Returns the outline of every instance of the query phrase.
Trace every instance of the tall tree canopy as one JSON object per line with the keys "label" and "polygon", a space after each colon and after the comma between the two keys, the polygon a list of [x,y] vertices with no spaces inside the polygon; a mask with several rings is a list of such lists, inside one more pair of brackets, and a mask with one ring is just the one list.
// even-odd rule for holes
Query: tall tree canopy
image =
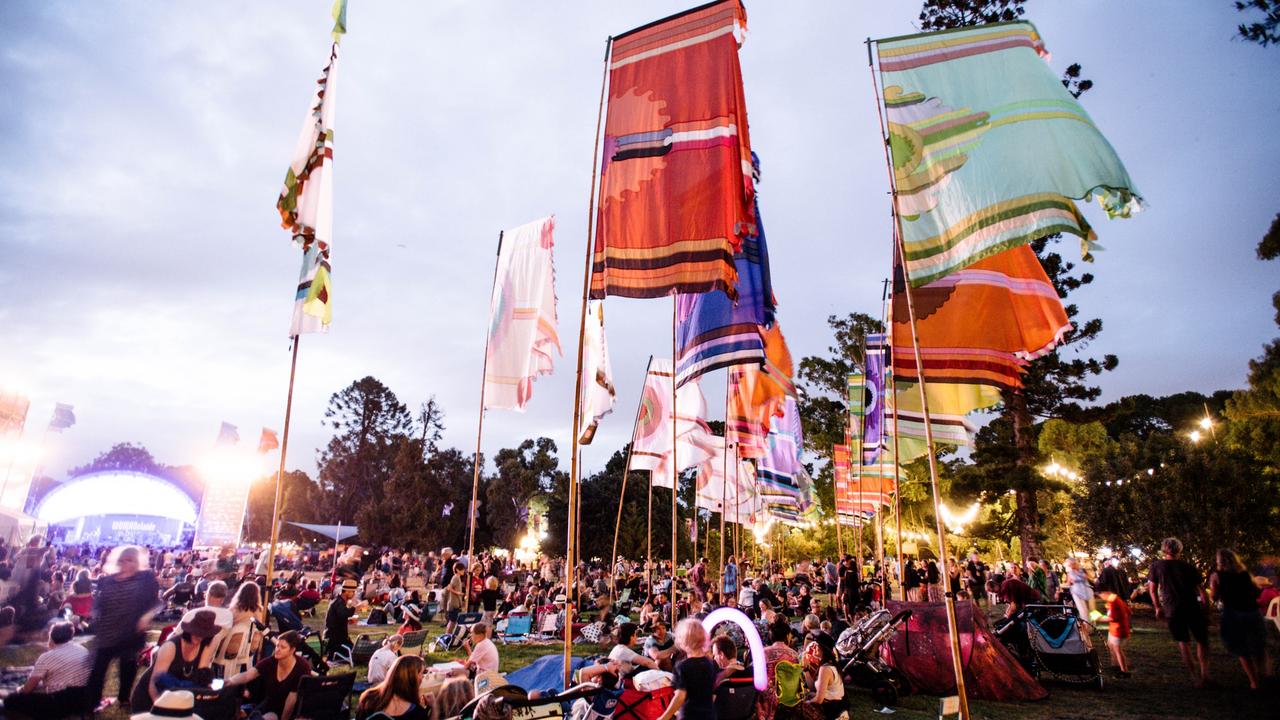
{"label": "tall tree canopy", "polygon": [[326,492],[323,509],[328,522],[353,523],[362,508],[376,507],[383,497],[383,488],[390,478],[393,463],[400,442],[413,431],[413,418],[406,407],[389,388],[373,377],[366,377],[356,381],[331,397],[325,413],[325,422],[337,432],[319,456],[319,483]]}

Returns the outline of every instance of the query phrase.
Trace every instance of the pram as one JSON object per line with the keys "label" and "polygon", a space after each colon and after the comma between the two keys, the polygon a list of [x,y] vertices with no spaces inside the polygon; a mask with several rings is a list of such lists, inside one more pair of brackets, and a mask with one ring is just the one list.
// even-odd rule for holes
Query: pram
{"label": "pram", "polygon": [[433,644],[436,649],[443,652],[460,649],[464,640],[470,633],[471,627],[483,620],[483,614],[478,612],[465,612],[458,615],[454,633],[445,633],[436,638]]}
{"label": "pram", "polygon": [[609,690],[593,684],[581,684],[570,688],[562,693],[530,698],[526,689],[513,685],[505,685],[477,697],[464,706],[460,714],[447,720],[471,720],[480,701],[488,695],[497,695],[513,708],[513,716],[522,720],[539,720],[568,717],[569,713],[567,708],[580,698],[592,700]]}
{"label": "pram", "polygon": [[843,678],[846,683],[870,689],[873,700],[880,705],[888,706],[896,703],[899,696],[911,694],[911,687],[908,678],[902,671],[887,664],[880,658],[880,647],[912,616],[912,611],[904,610],[893,616],[886,610],[880,609],[871,613],[856,624],[842,632],[836,644],[836,652],[841,664]]}
{"label": "pram", "polygon": [[1104,688],[1105,682],[1097,652],[1093,646],[1087,630],[1082,632],[1081,626],[1090,627],[1079,618],[1077,609],[1071,605],[1032,604],[1026,606],[995,632],[1029,673],[1038,678],[1046,673],[1052,678],[1080,684],[1094,684],[1099,691]]}

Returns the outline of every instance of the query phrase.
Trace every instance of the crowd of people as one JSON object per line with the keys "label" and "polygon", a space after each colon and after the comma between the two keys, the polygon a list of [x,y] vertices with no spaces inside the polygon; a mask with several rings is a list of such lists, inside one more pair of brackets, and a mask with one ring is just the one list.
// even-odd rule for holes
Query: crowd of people
{"label": "crowd of people", "polygon": [[[185,702],[190,690],[211,688],[236,697],[256,717],[293,720],[303,679],[339,663],[353,664],[352,629],[356,623],[389,631],[368,661],[368,688],[360,695],[355,717],[449,718],[475,698],[477,687],[501,675],[496,633],[514,616],[537,617],[539,635],[552,640],[565,634],[601,645],[600,659],[580,679],[607,685],[648,672],[666,673],[675,695],[666,717],[706,718],[718,686],[741,668],[744,637],[732,626],[709,638],[699,622],[716,607],[738,608],[752,620],[764,641],[770,687],[758,698],[758,717],[836,718],[845,704],[845,688],[836,664],[836,639],[868,609],[900,595],[913,602],[941,602],[947,585],[980,605],[1003,605],[1010,619],[1031,603],[1064,603],[1092,628],[1105,625],[1113,672],[1120,678],[1134,672],[1124,648],[1131,631],[1130,605],[1146,602],[1165,621],[1196,686],[1209,685],[1209,607],[1218,604],[1220,639],[1254,688],[1273,671],[1262,613],[1278,595],[1272,578],[1252,575],[1231,550],[1219,551],[1213,568],[1198,568],[1181,558],[1182,543],[1168,538],[1142,579],[1113,557],[1103,561],[1098,572],[1078,558],[985,563],[975,552],[965,559],[879,562],[851,557],[741,564],[731,555],[721,567],[702,558],[679,565],[616,558],[613,562],[581,563],[568,586],[563,561],[549,557],[521,565],[498,553],[479,553],[472,562],[452,552],[368,551],[353,544],[324,567],[281,557],[273,583],[267,583],[265,553],[225,548],[206,551],[125,547],[48,546],[38,537],[19,548],[0,548],[0,640],[38,637],[47,645],[25,683],[4,699],[5,710],[34,717],[55,717],[118,703],[139,712]],[[433,619],[444,625],[436,647],[457,654],[456,665],[439,673],[402,647],[413,637],[420,646]],[[113,664],[118,678],[115,698],[101,699]],[[504,717],[512,708],[485,700],[487,716]],[[317,621],[324,610],[320,647],[307,642]],[[148,641],[162,627],[158,643]]]}

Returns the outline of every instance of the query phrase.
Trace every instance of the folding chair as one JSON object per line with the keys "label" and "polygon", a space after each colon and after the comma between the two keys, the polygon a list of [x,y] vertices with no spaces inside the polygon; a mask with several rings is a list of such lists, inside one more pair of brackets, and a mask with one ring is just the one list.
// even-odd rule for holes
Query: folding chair
{"label": "folding chair", "polygon": [[1276,597],[1271,599],[1265,612],[1265,619],[1273,622],[1276,626],[1277,630],[1280,630],[1280,597]]}
{"label": "folding chair", "polygon": [[539,620],[538,629],[534,637],[539,640],[555,640],[559,633],[558,613],[554,611],[550,611],[542,614]]}
{"label": "folding chair", "polygon": [[349,699],[355,680],[355,673],[344,673],[335,675],[303,677],[298,688],[297,710],[294,717],[298,720],[346,720],[350,714]]}
{"label": "folding chair", "polygon": [[498,639],[505,644],[508,642],[523,642],[527,641],[532,630],[532,616],[528,614],[510,614],[507,619],[506,624],[506,628],[498,635]]}
{"label": "folding chair", "polygon": [[362,634],[356,639],[356,643],[351,652],[350,660],[353,667],[361,665],[367,665],[373,655],[381,646],[381,641],[366,634]]}
{"label": "folding chair", "polygon": [[417,647],[419,657],[423,654],[423,650],[428,633],[427,629],[405,633],[403,635],[403,639],[402,654]]}

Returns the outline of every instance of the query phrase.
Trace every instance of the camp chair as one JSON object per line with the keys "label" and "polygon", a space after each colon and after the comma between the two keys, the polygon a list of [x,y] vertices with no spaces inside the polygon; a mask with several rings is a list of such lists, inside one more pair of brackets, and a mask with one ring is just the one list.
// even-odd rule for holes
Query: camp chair
{"label": "camp chair", "polygon": [[1273,622],[1279,631],[1280,629],[1280,597],[1275,597],[1270,601],[1265,612],[1265,618]]}
{"label": "camp chair", "polygon": [[237,720],[239,713],[239,697],[234,693],[202,688],[192,688],[191,691],[194,697],[194,712],[203,720]]}
{"label": "camp chair", "polygon": [[303,677],[298,688],[297,710],[294,717],[298,720],[346,720],[350,714],[349,699],[355,680],[355,673],[344,673],[335,675]]}
{"label": "camp chair", "polygon": [[532,630],[532,616],[528,614],[510,614],[507,619],[505,629],[496,636],[502,643],[513,642],[522,642],[527,641]]}
{"label": "camp chair", "polygon": [[554,611],[550,611],[541,615],[538,625],[538,629],[536,633],[536,639],[541,640],[555,640],[559,633],[558,613]]}
{"label": "camp chair", "polygon": [[357,637],[355,645],[351,652],[351,664],[353,667],[361,665],[367,665],[373,655],[381,645],[381,641],[366,634],[363,634]]}
{"label": "camp chair", "polygon": [[751,669],[747,668],[725,679],[715,690],[714,701],[718,720],[749,720],[756,717],[756,703],[758,694],[753,684],[754,677]]}
{"label": "camp chair", "polygon": [[403,634],[402,654],[409,650],[416,648],[418,649],[418,654],[422,655],[428,632],[426,629]]}
{"label": "camp chair", "polygon": [[438,601],[429,601],[423,604],[423,609],[420,620],[424,625],[433,621],[434,616],[438,614],[440,610],[440,605]]}

